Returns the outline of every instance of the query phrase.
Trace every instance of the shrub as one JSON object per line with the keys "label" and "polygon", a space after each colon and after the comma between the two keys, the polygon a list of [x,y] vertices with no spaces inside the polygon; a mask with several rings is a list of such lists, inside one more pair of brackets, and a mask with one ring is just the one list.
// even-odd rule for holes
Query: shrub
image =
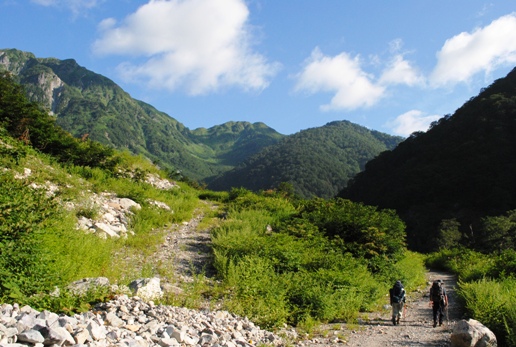
{"label": "shrub", "polygon": [[10,173],[0,172],[0,185],[2,189],[0,196],[0,275],[2,279],[0,286],[0,298],[29,296],[40,291],[49,289],[53,283],[59,282],[58,275],[51,272],[46,271],[50,258],[47,250],[42,247],[40,242],[46,231],[55,221],[58,211],[55,202],[47,198],[43,192],[31,188],[23,181],[14,179]]}
{"label": "shrub", "polygon": [[[384,277],[372,275],[368,267],[370,260],[348,252],[335,238],[331,238],[319,228],[323,219],[328,226],[335,219],[339,220],[336,213],[340,207],[334,210],[316,209],[305,214],[295,210],[290,202],[276,195],[262,196],[240,189],[232,191],[230,204],[225,221],[213,231],[212,237],[215,261],[215,265],[227,291],[225,301],[232,310],[237,310],[239,314],[254,317],[264,326],[277,326],[286,322],[307,328],[318,322],[325,322],[337,320],[352,321],[361,310],[371,310],[385,297]],[[423,269],[421,259],[410,254],[397,257],[402,260],[396,273],[407,277]],[[366,218],[359,213],[348,211],[348,219]],[[306,211],[302,201],[300,211]],[[407,271],[410,266],[416,266],[411,272]],[[392,258],[391,265],[396,262]]]}
{"label": "shrub", "polygon": [[407,290],[413,290],[426,283],[426,269],[424,265],[424,256],[418,253],[407,251],[402,259],[401,259],[393,265],[392,271],[385,275],[386,281],[391,284],[397,280],[401,280]]}
{"label": "shrub", "polygon": [[229,289],[231,294],[225,301],[225,305],[227,309],[236,314],[249,317],[249,318],[265,328],[269,328],[285,324],[291,314],[285,299],[287,290],[287,284],[284,278],[280,277],[275,273],[271,263],[266,259],[255,256],[244,256],[237,262],[229,261],[225,274],[225,286]]}
{"label": "shrub", "polygon": [[379,211],[374,207],[352,202],[348,200],[340,199],[326,200],[318,199],[303,202],[296,214],[290,218],[295,219],[301,219],[314,225],[327,237],[333,240],[335,246],[340,247],[342,252],[349,252],[358,258],[367,259],[371,270],[377,272],[402,257],[405,249],[405,234],[403,222],[395,215],[394,211],[388,210]]}
{"label": "shrub", "polygon": [[428,267],[433,268],[450,271],[458,275],[459,280],[467,282],[484,278],[488,274],[494,263],[494,257],[487,255],[465,248],[461,247],[449,250],[445,249],[430,254],[426,257],[425,261]]}

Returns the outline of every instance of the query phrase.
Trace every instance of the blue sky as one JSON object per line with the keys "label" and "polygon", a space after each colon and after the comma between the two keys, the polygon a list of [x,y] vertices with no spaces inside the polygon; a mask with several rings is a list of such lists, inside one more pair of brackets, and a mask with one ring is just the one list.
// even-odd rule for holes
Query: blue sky
{"label": "blue sky", "polygon": [[508,0],[388,0],[164,0],[144,1],[122,0],[0,0],[0,48],[14,48],[31,52],[42,58],[74,59],[82,66],[110,78],[134,98],[147,102],[192,129],[217,125],[229,121],[263,122],[283,134],[292,134],[304,129],[321,126],[333,120],[345,120],[389,134],[407,136],[416,131],[425,131],[430,123],[447,114],[451,114],[466,101],[497,79],[503,77],[516,66],[516,2]]}

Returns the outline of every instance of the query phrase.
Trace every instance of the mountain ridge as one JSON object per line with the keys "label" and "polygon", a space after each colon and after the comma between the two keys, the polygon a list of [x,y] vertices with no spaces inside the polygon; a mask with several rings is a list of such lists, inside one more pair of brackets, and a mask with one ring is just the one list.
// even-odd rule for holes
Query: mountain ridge
{"label": "mountain ridge", "polygon": [[[329,197],[345,186],[347,180],[363,168],[363,164],[377,155],[401,142],[402,138],[369,130],[358,125],[343,130],[344,134],[336,135],[328,124],[322,127],[303,130],[293,135],[283,135],[261,122],[252,123],[237,121],[228,122],[208,128],[189,129],[177,120],[158,110],[151,105],[133,98],[113,81],[78,65],[74,59],[36,58],[34,54],[13,49],[0,50],[0,68],[11,72],[24,87],[30,100],[40,103],[56,116],[56,123],[77,138],[86,136],[105,145],[143,155],[169,170],[171,174],[176,174],[207,184],[208,188],[224,185],[225,189],[240,186],[255,190],[276,188],[282,180],[291,182],[302,196],[320,196]],[[270,171],[252,171],[265,177],[243,177],[244,181],[235,182],[229,172],[263,151],[271,156],[271,147],[288,137],[297,139],[307,136],[305,140],[297,142],[302,147],[295,151],[274,147],[275,151],[290,152],[298,160],[288,159],[290,166],[286,168],[281,161],[277,166],[289,171],[276,174],[274,179],[270,179]],[[339,170],[322,171],[316,176],[305,176],[310,182],[301,183],[291,177],[291,173],[311,171],[315,159],[303,158],[299,155],[316,157],[321,142],[326,144],[324,167],[339,166]],[[339,147],[354,138],[355,149],[346,152]],[[362,159],[359,147],[368,147],[368,154]],[[262,182],[259,186],[248,182]],[[365,132],[367,136],[357,135]]]}
{"label": "mountain ridge", "polygon": [[333,197],[346,185],[348,180],[362,170],[367,162],[383,151],[394,148],[401,141],[400,137],[383,136],[382,134],[352,123],[348,121],[332,121],[321,127],[310,128],[289,136],[255,154],[234,169],[221,175],[210,183],[208,187],[215,190],[227,190],[236,185],[255,191],[276,188],[283,182],[292,184],[296,194],[304,198],[320,197],[327,198]]}
{"label": "mountain ridge", "polygon": [[[14,74],[19,82],[24,86],[30,100],[40,103],[58,117],[55,122],[76,137],[81,137],[87,134],[92,139],[104,144],[143,155],[171,169],[182,171],[184,175],[195,180],[201,180],[220,173],[231,168],[234,163],[219,164],[217,154],[203,140],[202,136],[196,136],[203,131],[192,132],[181,123],[163,112],[159,111],[149,104],[132,98],[113,81],[99,74],[94,73],[79,65],[74,59],[36,58],[34,54],[13,49],[0,50],[0,66]],[[246,150],[255,151],[283,136],[271,128],[264,132],[262,123],[257,128],[257,148],[246,146],[241,147],[237,145],[231,148],[235,157],[246,157]],[[254,125],[248,122],[242,122],[242,128],[251,133]],[[229,150],[224,153],[227,157]]]}

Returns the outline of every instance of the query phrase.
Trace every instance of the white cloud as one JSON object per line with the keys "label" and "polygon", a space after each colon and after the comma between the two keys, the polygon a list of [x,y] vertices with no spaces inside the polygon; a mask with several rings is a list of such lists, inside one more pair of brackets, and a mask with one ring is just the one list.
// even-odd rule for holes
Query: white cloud
{"label": "white cloud", "polygon": [[424,78],[408,61],[404,59],[403,55],[397,53],[393,58],[385,70],[384,70],[380,79],[380,84],[404,84],[410,86],[420,85],[424,84]]}
{"label": "white cloud", "polygon": [[323,92],[335,93],[330,103],[320,107],[324,110],[347,109],[353,109],[371,106],[378,102],[383,96],[385,91],[384,87],[374,83],[373,78],[362,70],[359,57],[352,57],[345,52],[333,57],[324,56],[318,47],[312,51],[311,57],[307,60],[301,73],[297,76],[296,91],[306,91],[312,94]]}
{"label": "white cloud", "polygon": [[243,0],[151,0],[129,16],[119,25],[112,19],[105,20],[98,26],[102,36],[93,44],[93,50],[98,54],[126,54],[145,57],[146,61],[138,65],[127,62],[119,66],[119,70],[125,79],[134,81],[143,80],[153,87],[173,90],[184,87],[192,94],[200,94],[215,90],[221,87],[235,85],[248,89],[262,89],[268,86],[270,78],[277,72],[278,64],[267,62],[265,57],[251,50],[251,36],[246,23],[250,13]]}
{"label": "white cloud", "polygon": [[386,127],[391,129],[394,134],[402,136],[408,136],[414,132],[419,131],[426,131],[429,127],[432,122],[442,118],[437,115],[426,115],[422,112],[418,110],[412,110],[400,115],[393,121],[389,122],[385,124]]}
{"label": "white cloud", "polygon": [[430,78],[432,85],[439,86],[467,81],[474,75],[482,71],[488,73],[500,66],[516,63],[516,14],[514,13],[499,18],[488,25],[482,28],[477,29],[470,33],[463,32],[447,40],[437,55],[438,62]]}
{"label": "white cloud", "polygon": [[87,9],[90,9],[95,7],[105,0],[31,0],[31,2],[39,5],[46,6],[65,7],[72,11],[76,15]]}

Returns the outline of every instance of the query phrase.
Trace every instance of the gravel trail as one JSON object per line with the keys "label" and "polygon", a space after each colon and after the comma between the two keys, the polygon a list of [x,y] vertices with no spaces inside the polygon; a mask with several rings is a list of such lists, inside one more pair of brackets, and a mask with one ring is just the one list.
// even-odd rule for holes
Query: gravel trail
{"label": "gravel trail", "polygon": [[[427,275],[428,285],[424,290],[408,294],[406,314],[398,326],[393,326],[391,319],[391,311],[386,309],[382,312],[369,314],[368,319],[362,319],[357,327],[348,334],[344,345],[349,346],[379,347],[390,346],[450,346],[450,337],[454,324],[461,319],[462,313],[457,300],[456,289],[457,282],[455,276],[448,273],[430,271]],[[442,279],[449,298],[449,305],[443,325],[433,328],[432,308],[429,304],[429,291],[432,280]]]}

